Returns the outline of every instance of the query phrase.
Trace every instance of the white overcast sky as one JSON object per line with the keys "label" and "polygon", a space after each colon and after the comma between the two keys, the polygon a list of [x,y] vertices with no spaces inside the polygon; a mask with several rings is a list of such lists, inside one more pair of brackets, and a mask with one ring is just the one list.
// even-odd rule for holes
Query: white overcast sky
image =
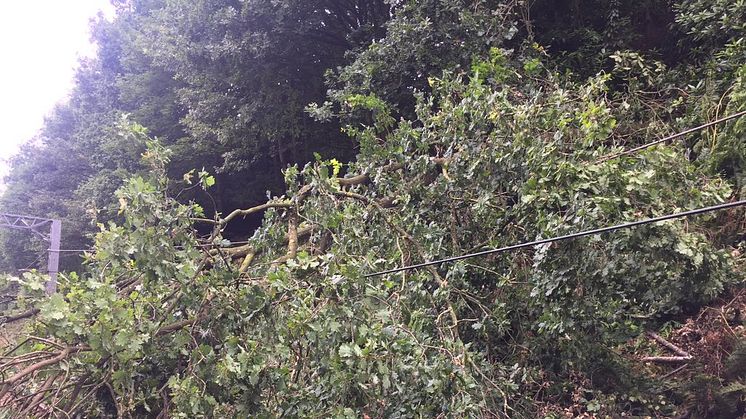
{"label": "white overcast sky", "polygon": [[101,11],[109,18],[113,15],[113,9],[107,0],[0,0],[0,99],[0,172],[5,172],[5,160],[16,152],[20,144],[30,139],[41,127],[45,115],[49,113],[57,102],[64,101],[71,88],[75,68],[80,57],[93,55],[96,49],[90,42],[89,21]]}

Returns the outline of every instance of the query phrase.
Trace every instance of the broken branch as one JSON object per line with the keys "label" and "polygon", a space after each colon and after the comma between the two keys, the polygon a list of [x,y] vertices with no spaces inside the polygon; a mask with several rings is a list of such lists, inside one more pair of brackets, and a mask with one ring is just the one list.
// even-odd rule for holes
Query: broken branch
{"label": "broken branch", "polygon": [[4,316],[0,317],[0,324],[11,323],[20,320],[32,317],[40,312],[40,309],[36,308],[14,315]]}
{"label": "broken branch", "polygon": [[669,342],[659,335],[653,332],[649,331],[647,333],[648,336],[667,348],[681,357],[691,358],[691,355],[679,347]]}
{"label": "broken branch", "polygon": [[687,362],[692,360],[692,356],[668,356],[670,357],[662,356],[654,356],[650,357],[643,357],[642,360],[644,362],[653,362],[670,363]]}
{"label": "broken branch", "polygon": [[245,216],[265,210],[271,208],[288,208],[294,206],[293,202],[286,200],[281,201],[274,201],[270,202],[247,209],[239,209],[235,210],[228,215],[219,222],[220,225],[225,225],[233,219],[239,216]]}

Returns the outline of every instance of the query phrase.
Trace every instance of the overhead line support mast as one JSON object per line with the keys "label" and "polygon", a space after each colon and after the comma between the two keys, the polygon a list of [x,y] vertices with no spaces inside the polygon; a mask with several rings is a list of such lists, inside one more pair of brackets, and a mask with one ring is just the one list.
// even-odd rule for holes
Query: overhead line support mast
{"label": "overhead line support mast", "polygon": [[57,277],[59,269],[59,260],[61,236],[61,220],[11,214],[4,213],[0,213],[0,227],[30,231],[49,243],[48,252],[48,267],[49,279],[46,283],[45,288],[47,295],[51,295],[56,292],[57,284]]}

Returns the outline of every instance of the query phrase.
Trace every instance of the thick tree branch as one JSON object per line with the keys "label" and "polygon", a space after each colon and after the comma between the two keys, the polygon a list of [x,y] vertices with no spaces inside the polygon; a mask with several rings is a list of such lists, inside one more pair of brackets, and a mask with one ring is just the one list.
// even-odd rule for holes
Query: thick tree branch
{"label": "thick tree branch", "polygon": [[273,261],[271,265],[275,266],[295,258],[297,254],[298,246],[298,216],[297,211],[292,211],[289,218],[288,225],[288,231],[286,235],[287,241],[287,251],[286,255]]}
{"label": "thick tree branch", "polygon": [[683,357],[691,359],[691,355],[679,347],[669,342],[657,334],[649,330],[647,333],[648,336],[667,348],[681,357]]}
{"label": "thick tree branch", "polygon": [[[338,178],[339,186],[349,186],[365,184],[369,182],[370,178],[369,174],[365,173],[361,174],[347,178]],[[383,169],[385,172],[394,171],[404,168],[404,165],[400,163],[391,163],[391,164],[384,166]]]}
{"label": "thick tree branch", "polygon": [[11,323],[16,321],[25,319],[30,318],[34,316],[40,312],[40,309],[34,308],[18,314],[14,315],[4,316],[0,317],[0,325],[7,323]]}
{"label": "thick tree branch", "polygon": [[246,272],[251,264],[256,254],[256,253],[252,248],[251,250],[247,252],[239,268],[239,273],[241,274]]}
{"label": "thick tree branch", "polygon": [[273,201],[247,209],[237,209],[232,212],[227,216],[220,221],[220,225],[225,225],[233,219],[240,216],[245,216],[259,212],[271,208],[288,208],[294,205],[291,201],[286,200],[284,201]]}
{"label": "thick tree branch", "polygon": [[70,347],[67,347],[52,357],[28,366],[8,379],[2,382],[3,389],[0,393],[0,400],[4,396],[11,387],[25,377],[48,366],[56,364],[62,361],[72,354],[83,351],[88,351],[91,347],[83,346],[74,346]]}

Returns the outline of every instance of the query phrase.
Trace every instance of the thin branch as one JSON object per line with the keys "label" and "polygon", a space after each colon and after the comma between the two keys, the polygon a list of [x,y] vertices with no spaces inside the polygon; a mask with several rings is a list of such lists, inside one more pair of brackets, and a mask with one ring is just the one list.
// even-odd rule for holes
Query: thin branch
{"label": "thin branch", "polygon": [[48,339],[43,338],[35,336],[29,336],[30,341],[31,340],[35,340],[48,345],[53,346],[61,350],[61,349],[65,348],[60,344],[55,342]]}
{"label": "thin branch", "polygon": [[189,219],[191,220],[189,221],[196,222],[210,224],[218,224],[220,223],[214,220],[205,218],[194,217]]}
{"label": "thin branch", "polygon": [[[336,178],[340,186],[349,186],[365,184],[369,182],[370,178],[369,174],[365,173],[361,174],[347,178]],[[404,165],[401,163],[392,163],[383,167],[382,170],[385,172],[389,172],[398,170],[404,168]]]}
{"label": "thin branch", "polygon": [[58,375],[50,375],[47,379],[43,384],[40,389],[20,414],[21,416],[25,416],[30,417],[35,408],[41,404],[44,399],[44,395],[49,391],[52,384],[58,377]]}
{"label": "thin branch", "polygon": [[661,380],[663,380],[672,376],[676,374],[686,368],[689,364],[688,363],[683,365],[667,373],[660,377]]}
{"label": "thin branch", "polygon": [[74,387],[72,393],[68,397],[67,402],[63,408],[63,411],[67,411],[71,410],[75,402],[79,396],[81,390],[90,377],[90,374],[86,374],[78,380]]}

